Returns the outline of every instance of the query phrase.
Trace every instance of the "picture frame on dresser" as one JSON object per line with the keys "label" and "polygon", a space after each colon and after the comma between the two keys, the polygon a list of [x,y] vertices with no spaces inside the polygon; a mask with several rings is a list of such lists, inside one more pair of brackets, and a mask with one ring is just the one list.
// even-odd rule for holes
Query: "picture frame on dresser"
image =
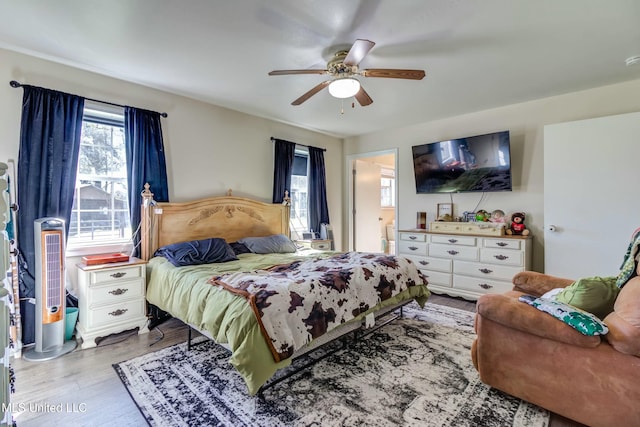
{"label": "picture frame on dresser", "polygon": [[436,218],[439,218],[444,215],[449,215],[453,218],[453,204],[451,203],[438,203],[437,206],[437,213]]}

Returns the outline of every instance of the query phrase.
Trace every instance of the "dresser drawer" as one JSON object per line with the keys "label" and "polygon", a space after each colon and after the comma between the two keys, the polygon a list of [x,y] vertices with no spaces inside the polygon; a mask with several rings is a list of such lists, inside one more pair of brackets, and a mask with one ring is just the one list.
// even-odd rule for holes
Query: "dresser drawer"
{"label": "dresser drawer", "polygon": [[120,322],[125,322],[134,319],[143,318],[146,314],[146,306],[144,298],[140,298],[136,300],[129,300],[114,304],[99,307],[95,307],[85,312],[80,312],[80,316],[87,316],[86,323],[88,328],[98,328],[102,326],[111,326]]}
{"label": "dresser drawer", "polygon": [[424,270],[447,272],[449,273],[452,272],[452,262],[450,259],[438,258],[423,257],[417,256],[405,255],[405,257],[413,261],[417,265],[419,269]]}
{"label": "dresser drawer", "polygon": [[331,248],[331,242],[327,241],[321,241],[317,242],[313,242],[311,243],[311,247],[312,249],[321,250],[330,250]]}
{"label": "dresser drawer", "polygon": [[476,246],[477,242],[477,238],[468,236],[450,236],[434,235],[430,236],[432,243],[452,245]]}
{"label": "dresser drawer", "polygon": [[107,283],[115,281],[127,281],[132,279],[144,277],[143,274],[143,268],[147,268],[143,265],[135,265],[133,266],[115,268],[106,268],[91,272],[90,275],[91,279],[90,280],[91,285],[98,284]]}
{"label": "dresser drawer", "polygon": [[489,248],[510,249],[519,250],[521,249],[521,241],[513,239],[484,239],[483,244],[484,247]]}
{"label": "dresser drawer", "polygon": [[426,277],[428,284],[437,285],[439,286],[450,287],[452,286],[452,278],[451,274],[441,272],[429,271],[421,270],[422,274]]}
{"label": "dresser drawer", "polygon": [[426,234],[422,233],[416,233],[400,232],[399,236],[400,240],[412,241],[417,242],[425,242],[426,240]]}
{"label": "dresser drawer", "polygon": [[513,284],[507,281],[492,280],[459,275],[453,275],[453,288],[463,289],[475,292],[479,294],[494,293],[503,293],[513,289]]}
{"label": "dresser drawer", "polygon": [[113,284],[101,286],[92,286],[88,291],[87,296],[88,300],[88,304],[91,308],[96,305],[117,303],[124,300],[135,298],[142,298],[145,294],[145,284],[143,280],[139,279],[140,280],[132,280],[124,281]]}
{"label": "dresser drawer", "polygon": [[458,261],[454,267],[454,273],[459,274],[485,278],[511,281],[512,277],[523,270],[521,267],[498,265],[474,263],[462,261]]}
{"label": "dresser drawer", "polygon": [[459,246],[445,245],[431,244],[429,247],[428,255],[432,257],[448,258],[453,259],[458,259],[472,261],[477,261],[479,249],[477,247]]}
{"label": "dresser drawer", "polygon": [[508,265],[515,266],[524,266],[524,253],[520,251],[507,250],[501,249],[490,249],[486,248],[481,251],[480,261],[488,263]]}
{"label": "dresser drawer", "polygon": [[411,254],[427,256],[427,243],[423,242],[408,241],[402,240],[397,242],[399,251],[402,254]]}

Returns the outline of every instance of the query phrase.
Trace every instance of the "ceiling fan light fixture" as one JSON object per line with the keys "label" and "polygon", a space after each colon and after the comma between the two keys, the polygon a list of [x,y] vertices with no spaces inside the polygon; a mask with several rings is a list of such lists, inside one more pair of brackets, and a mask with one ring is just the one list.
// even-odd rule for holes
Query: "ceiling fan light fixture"
{"label": "ceiling fan light fixture", "polygon": [[355,96],[359,92],[360,88],[360,83],[357,79],[350,77],[344,78],[337,79],[331,82],[328,87],[329,92],[333,97],[340,98],[347,98]]}

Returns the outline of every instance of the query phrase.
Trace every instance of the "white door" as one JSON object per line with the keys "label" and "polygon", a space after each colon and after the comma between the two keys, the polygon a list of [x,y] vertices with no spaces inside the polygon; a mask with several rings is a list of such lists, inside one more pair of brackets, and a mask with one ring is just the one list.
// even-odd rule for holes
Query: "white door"
{"label": "white door", "polygon": [[592,276],[613,276],[617,275],[633,231],[640,226],[640,199],[638,187],[640,180],[640,112],[544,126],[544,161],[545,273],[574,279]]}
{"label": "white door", "polygon": [[357,218],[354,222],[354,250],[362,252],[383,252],[382,244],[381,225],[381,217],[380,219],[381,205],[380,195],[381,189],[381,167],[377,164],[360,160],[355,160],[354,163],[354,219]]}

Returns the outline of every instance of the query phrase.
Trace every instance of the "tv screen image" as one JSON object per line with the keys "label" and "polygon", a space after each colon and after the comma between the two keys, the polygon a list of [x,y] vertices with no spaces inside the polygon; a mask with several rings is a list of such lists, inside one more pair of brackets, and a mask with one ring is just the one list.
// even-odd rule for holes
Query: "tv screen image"
{"label": "tv screen image", "polygon": [[443,193],[512,191],[510,152],[510,135],[508,130],[493,133],[412,146],[415,179],[417,193]]}

